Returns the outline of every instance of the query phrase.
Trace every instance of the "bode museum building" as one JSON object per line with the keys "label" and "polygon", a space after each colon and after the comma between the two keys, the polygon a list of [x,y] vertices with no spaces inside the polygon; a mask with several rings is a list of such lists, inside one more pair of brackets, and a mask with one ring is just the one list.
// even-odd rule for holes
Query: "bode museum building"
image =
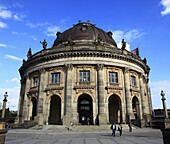
{"label": "bode museum building", "polygon": [[21,77],[21,88],[18,107],[18,114],[17,121],[22,124],[25,121],[33,121],[40,125],[48,125],[52,124],[61,125],[70,125],[70,123],[77,125],[81,124],[100,125],[104,125],[114,123],[119,123],[126,124],[130,122],[142,127],[150,121],[152,109],[150,90],[148,86],[148,79],[150,68],[146,63],[146,59],[141,60],[138,50],[137,48],[135,52],[130,52],[125,49],[126,43],[122,39],[122,47],[118,49],[117,45],[112,37],[112,31],[106,32],[88,22],[80,22],[62,33],[57,32],[57,36],[51,48],[47,48],[47,41],[40,42],[43,46],[43,50],[32,55],[30,48],[27,55],[28,59],[27,61],[23,60],[23,64],[19,70]]}

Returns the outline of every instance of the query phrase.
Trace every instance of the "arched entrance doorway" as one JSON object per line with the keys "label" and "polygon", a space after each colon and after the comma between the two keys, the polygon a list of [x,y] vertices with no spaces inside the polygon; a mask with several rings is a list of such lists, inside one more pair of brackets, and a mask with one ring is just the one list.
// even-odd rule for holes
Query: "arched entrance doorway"
{"label": "arched entrance doorway", "polygon": [[139,108],[139,101],[137,97],[135,95],[132,100],[132,104],[133,114],[135,115],[135,119],[138,120],[140,115]]}
{"label": "arched entrance doorway", "polygon": [[49,125],[50,124],[61,124],[61,98],[58,96],[55,95],[51,97],[50,108]]}
{"label": "arched entrance doorway", "polygon": [[[78,107],[79,123],[80,123],[84,125],[89,124],[93,124],[93,108],[92,106],[93,102],[91,96],[87,95],[88,94],[84,94],[80,96],[79,95],[78,103]],[[84,117],[84,121],[83,119]]]}
{"label": "arched entrance doorway", "polygon": [[119,97],[120,96],[114,95],[113,95],[109,97],[109,101],[108,106],[109,104],[108,108],[109,106],[109,122],[113,124],[114,123],[121,123],[122,119],[121,103],[121,101]]}
{"label": "arched entrance doorway", "polygon": [[32,107],[33,105],[32,110],[32,120],[34,120],[34,118],[37,114],[37,101],[35,97],[33,97],[32,100]]}

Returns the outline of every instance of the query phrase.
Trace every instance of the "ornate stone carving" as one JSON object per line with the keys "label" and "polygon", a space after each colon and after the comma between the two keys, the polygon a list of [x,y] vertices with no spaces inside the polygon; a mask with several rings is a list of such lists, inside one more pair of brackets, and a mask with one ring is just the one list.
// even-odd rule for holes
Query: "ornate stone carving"
{"label": "ornate stone carving", "polygon": [[40,74],[45,73],[45,69],[44,68],[40,68],[39,71]]}
{"label": "ornate stone carving", "polygon": [[73,68],[73,64],[65,64],[66,69],[69,71],[71,71]]}
{"label": "ornate stone carving", "polygon": [[69,45],[70,46],[66,46],[66,50],[72,50],[73,48],[73,47]]}
{"label": "ornate stone carving", "polygon": [[104,64],[97,64],[97,69],[99,70],[103,70]]}
{"label": "ornate stone carving", "polygon": [[86,70],[87,68],[87,66],[85,65],[83,65],[83,70]]}
{"label": "ornate stone carving", "polygon": [[130,69],[129,67],[125,67],[124,69],[124,73],[128,73]]}

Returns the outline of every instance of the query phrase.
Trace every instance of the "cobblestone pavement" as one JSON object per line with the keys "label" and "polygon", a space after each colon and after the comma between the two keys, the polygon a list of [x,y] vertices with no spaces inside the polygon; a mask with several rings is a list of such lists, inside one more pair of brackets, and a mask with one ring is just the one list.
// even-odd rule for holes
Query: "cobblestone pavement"
{"label": "cobblestone pavement", "polygon": [[111,131],[104,131],[84,132],[63,131],[59,131],[39,130],[33,130],[19,129],[9,130],[6,137],[6,144],[163,144],[163,140],[161,131],[157,129],[153,129],[145,128],[143,129],[137,129],[132,131],[134,132],[128,132],[127,130],[123,131],[123,133],[121,137],[120,137],[118,132],[116,132],[116,136],[114,137],[111,136]]}

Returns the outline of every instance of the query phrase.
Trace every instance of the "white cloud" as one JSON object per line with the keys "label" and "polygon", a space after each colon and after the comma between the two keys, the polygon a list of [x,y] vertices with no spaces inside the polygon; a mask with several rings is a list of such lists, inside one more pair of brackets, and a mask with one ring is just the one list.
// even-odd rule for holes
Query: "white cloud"
{"label": "white cloud", "polygon": [[17,81],[18,79],[19,78],[15,78],[11,79],[11,82]]}
{"label": "white cloud", "polygon": [[25,33],[21,33],[13,31],[14,32],[10,32],[14,35],[19,35],[26,36],[28,34],[24,32]]}
{"label": "white cloud", "polygon": [[161,12],[162,15],[165,15],[170,14],[170,0],[162,0],[161,3],[164,7],[164,10],[162,11]]}
{"label": "white cloud", "polygon": [[0,28],[7,28],[7,24],[3,22],[0,21]]}
{"label": "white cloud", "polygon": [[[126,45],[125,49],[129,51],[130,51],[130,44],[126,43]],[[122,46],[122,42],[119,42],[117,45],[118,48],[121,48]]]}
{"label": "white cloud", "polygon": [[57,31],[61,30],[60,29],[60,27],[56,26],[52,26],[47,28],[47,34],[46,32],[47,36],[56,36]]}
{"label": "white cloud", "polygon": [[113,39],[117,42],[119,42],[123,40],[121,39],[125,39],[125,41],[133,41],[133,40],[138,38],[144,35],[145,33],[146,35],[146,33],[139,31],[141,30],[135,29],[131,29],[133,30],[126,31],[116,30],[118,31],[113,31]]}
{"label": "white cloud", "polygon": [[32,28],[40,27],[50,25],[48,22],[40,23],[32,24],[34,23],[28,22],[27,21],[26,25]]}
{"label": "white cloud", "polygon": [[17,14],[13,15],[14,20],[20,21],[24,21],[23,20],[26,16],[26,15],[19,13],[21,14],[15,13]]}
{"label": "white cloud", "polygon": [[124,36],[124,31],[116,30],[118,31],[113,31],[113,39],[117,42],[123,41],[122,40]]}
{"label": "white cloud", "polygon": [[2,96],[6,93],[4,92],[8,92],[8,95],[7,100],[8,100],[6,108],[7,107],[9,107],[11,111],[12,110],[17,110],[18,108],[18,103],[19,97],[20,87],[14,87],[12,88],[0,88],[0,93],[1,97],[0,101],[4,100],[3,99],[3,97]]}
{"label": "white cloud", "polygon": [[2,44],[0,42],[0,47],[4,47],[4,48],[8,46],[4,44]]}
{"label": "white cloud", "polygon": [[0,6],[0,17],[4,19],[12,18],[12,12],[11,11],[6,9],[6,7]]}
{"label": "white cloud", "polygon": [[23,8],[24,6],[24,5],[18,2],[15,3],[10,6],[13,7]]}
{"label": "white cloud", "polygon": [[121,48],[122,46],[122,39],[124,39],[126,43],[126,48],[129,52],[130,50],[130,45],[129,43],[138,38],[144,35],[145,33],[146,35],[146,33],[139,31],[141,30],[135,29],[134,29],[127,31],[123,31],[119,30],[113,31],[113,36],[112,36],[115,41],[116,41],[118,48]]}
{"label": "white cloud", "polygon": [[6,57],[11,59],[16,60],[22,61],[22,59],[11,55],[6,55]]}
{"label": "white cloud", "polygon": [[14,78],[10,80],[9,80],[4,81],[8,83],[11,82],[15,82],[20,83],[20,79],[19,81],[18,78]]}
{"label": "white cloud", "polygon": [[16,32],[12,31],[14,32],[10,32],[15,35],[20,35],[18,34],[20,33]]}
{"label": "white cloud", "polygon": [[159,108],[161,107],[162,109],[161,95],[160,97],[161,90],[163,90],[165,94],[166,99],[167,107],[170,108],[170,79],[166,80],[153,82],[150,83],[151,90],[151,94],[153,103],[153,105],[155,108]]}
{"label": "white cloud", "polygon": [[37,39],[36,37],[32,35],[33,36],[29,36],[34,40],[38,40]]}
{"label": "white cloud", "polygon": [[131,41],[140,37],[145,34],[147,33],[140,32],[140,31],[136,29],[133,29],[131,30],[127,32],[126,32],[124,36],[125,40],[130,41]]}

